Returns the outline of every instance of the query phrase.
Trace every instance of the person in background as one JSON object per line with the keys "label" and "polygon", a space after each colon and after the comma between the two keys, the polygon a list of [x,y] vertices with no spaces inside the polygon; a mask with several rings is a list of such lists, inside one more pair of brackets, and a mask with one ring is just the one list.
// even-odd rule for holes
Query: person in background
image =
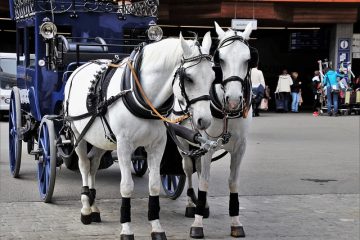
{"label": "person in background", "polygon": [[251,69],[251,80],[252,84],[253,100],[252,106],[253,108],[253,115],[255,116],[259,116],[259,110],[258,108],[261,101],[264,96],[265,86],[265,82],[264,77],[262,71],[258,69],[258,66],[255,66],[257,67]]}
{"label": "person in background", "polygon": [[[338,77],[342,78],[345,76],[341,74],[340,74],[333,70],[329,68],[325,68],[325,73],[322,84],[326,88],[327,96],[327,114],[330,116],[335,115],[333,116],[338,116],[338,108],[339,88]],[[334,108],[332,112],[332,104]]]}
{"label": "person in background", "polygon": [[293,83],[291,86],[291,94],[292,98],[291,111],[297,113],[298,111],[300,97],[301,91],[301,81],[298,80],[298,73],[293,71],[291,75]]}
{"label": "person in background", "polygon": [[313,116],[318,116],[319,114],[320,102],[321,86],[320,73],[319,71],[315,71],[314,73],[314,77],[312,78],[312,82],[313,98]]}
{"label": "person in background", "polygon": [[286,69],[284,69],[281,75],[279,75],[277,86],[275,92],[280,94],[280,98],[283,102],[284,106],[284,112],[288,112],[289,110],[289,103],[290,91],[290,87],[293,83],[291,76],[288,73]]}

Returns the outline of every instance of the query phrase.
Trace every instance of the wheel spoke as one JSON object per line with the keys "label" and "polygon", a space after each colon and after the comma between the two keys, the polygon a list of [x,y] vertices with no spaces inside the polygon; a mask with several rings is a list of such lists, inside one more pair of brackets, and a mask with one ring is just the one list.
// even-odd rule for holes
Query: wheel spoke
{"label": "wheel spoke", "polygon": [[173,182],[172,187],[173,185],[173,190],[176,191],[178,184],[178,180],[177,176],[173,175],[171,175],[172,181]]}

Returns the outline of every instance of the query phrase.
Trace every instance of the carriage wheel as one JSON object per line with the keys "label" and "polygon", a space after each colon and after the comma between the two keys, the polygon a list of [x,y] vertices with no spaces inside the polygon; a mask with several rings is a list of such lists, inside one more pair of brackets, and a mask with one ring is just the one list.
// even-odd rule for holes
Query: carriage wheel
{"label": "carriage wheel", "polygon": [[137,176],[142,177],[146,172],[148,168],[147,161],[147,154],[144,148],[142,147],[138,147],[140,148],[137,148],[133,154],[132,153],[131,159],[135,173]]}
{"label": "carriage wheel", "polygon": [[184,175],[167,175],[163,174],[165,175],[161,175],[161,180],[163,188],[168,198],[172,199],[173,200],[177,199],[181,194],[184,188],[186,180],[186,176]]}
{"label": "carriage wheel", "polygon": [[42,121],[40,125],[39,140],[38,139],[39,149],[41,152],[38,163],[38,185],[41,199],[46,203],[51,201],[55,184],[56,172],[56,155],[55,134],[55,130],[53,121],[49,120],[45,116]]}
{"label": "carriage wheel", "polygon": [[16,87],[14,87],[11,93],[10,105],[9,116],[9,152],[10,170],[13,177],[16,178],[19,176],[20,167],[21,163],[22,145],[22,141],[20,136],[21,132],[21,124],[22,122],[20,96],[19,89]]}

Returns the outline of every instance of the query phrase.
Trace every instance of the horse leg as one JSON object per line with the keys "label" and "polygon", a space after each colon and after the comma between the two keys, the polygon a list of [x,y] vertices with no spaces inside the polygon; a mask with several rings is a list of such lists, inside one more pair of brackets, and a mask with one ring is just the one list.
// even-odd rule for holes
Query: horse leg
{"label": "horse leg", "polygon": [[192,178],[193,170],[193,163],[191,158],[187,156],[183,156],[183,169],[185,173],[187,180],[188,185],[187,194],[187,203],[186,207],[185,216],[190,218],[194,218],[195,214],[196,203],[197,199],[195,192],[193,188]]}
{"label": "horse leg", "polygon": [[88,154],[88,158],[90,159],[90,167],[89,184],[90,198],[91,212],[92,222],[101,222],[100,212],[98,208],[95,203],[96,194],[95,185],[95,177],[101,161],[102,156],[104,155],[106,151],[95,147],[93,146],[91,150]]}
{"label": "horse leg", "polygon": [[203,228],[203,224],[202,222],[205,210],[206,202],[206,197],[208,189],[208,185],[210,176],[210,167],[213,151],[209,151],[208,153],[204,155],[201,159],[201,172],[199,182],[198,196],[198,200],[196,204],[195,215],[195,219],[191,227],[190,232],[190,236],[193,238],[204,238]]}
{"label": "horse leg", "polygon": [[152,240],[167,240],[166,235],[160,223],[159,219],[160,205],[159,201],[160,187],[160,165],[161,157],[165,149],[165,145],[166,141],[165,138],[162,138],[158,141],[154,142],[151,147],[145,147],[148,154],[148,158],[147,158],[149,170],[149,191],[148,214],[148,219],[150,223],[152,228],[151,235]]}
{"label": "horse leg", "polygon": [[229,214],[231,218],[231,237],[245,237],[245,234],[243,226],[239,218],[239,199],[238,194],[240,175],[240,164],[246,149],[246,141],[245,139],[238,144],[239,148],[235,151],[231,153],[231,161],[230,168],[229,185],[230,194],[229,205]]}
{"label": "horse leg", "polygon": [[88,177],[90,173],[90,161],[87,156],[87,144],[83,139],[79,144],[75,150],[79,159],[79,168],[81,173],[82,179],[81,201],[82,202],[81,217],[81,222],[86,225],[91,224],[92,220],[91,213],[91,196],[88,183]]}
{"label": "horse leg", "polygon": [[120,238],[122,240],[134,240],[134,234],[132,230],[130,225],[131,219],[131,198],[134,188],[134,184],[131,173],[132,164],[131,161],[131,154],[135,149],[127,143],[126,139],[117,139],[117,148],[118,160],[121,173],[120,194],[121,192],[122,200],[120,215],[121,215],[120,220],[122,227]]}

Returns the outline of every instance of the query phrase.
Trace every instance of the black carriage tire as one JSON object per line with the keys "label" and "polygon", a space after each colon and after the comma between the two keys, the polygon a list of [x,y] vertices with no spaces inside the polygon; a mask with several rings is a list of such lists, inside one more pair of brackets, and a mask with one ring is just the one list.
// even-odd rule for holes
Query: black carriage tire
{"label": "black carriage tire", "polygon": [[[186,180],[186,176],[184,175],[170,175],[162,174],[161,177],[161,183],[164,191],[166,195],[169,199],[176,200],[182,193],[185,186]],[[166,185],[165,182],[166,177],[179,177],[179,180],[176,189],[174,189],[174,191],[169,190]]]}
{"label": "black carriage tire", "polygon": [[[39,138],[38,142],[40,148],[40,141],[41,135],[42,137],[41,131],[43,131],[43,125],[47,125],[48,130],[48,134],[50,153],[50,170],[49,183],[46,192],[43,196],[41,196],[43,202],[47,203],[51,202],[55,185],[56,175],[57,158],[56,155],[56,147],[55,140],[56,142],[55,129],[54,124],[52,120],[47,119],[47,116],[44,116],[40,124],[39,131]],[[38,175],[38,179],[39,191],[40,189],[40,180]],[[38,170],[39,172],[39,167]]]}
{"label": "black carriage tire", "polygon": [[[10,167],[11,173],[14,178],[18,178],[20,170],[22,153],[22,141],[19,137],[18,133],[20,132],[22,125],[22,117],[21,110],[20,93],[18,87],[13,87],[11,94],[9,114],[9,155]],[[12,132],[15,134],[12,137]],[[15,120],[13,118],[15,114]],[[14,123],[17,126],[13,126]],[[15,127],[15,131],[11,131],[14,129]],[[12,108],[15,107],[15,109]]]}

